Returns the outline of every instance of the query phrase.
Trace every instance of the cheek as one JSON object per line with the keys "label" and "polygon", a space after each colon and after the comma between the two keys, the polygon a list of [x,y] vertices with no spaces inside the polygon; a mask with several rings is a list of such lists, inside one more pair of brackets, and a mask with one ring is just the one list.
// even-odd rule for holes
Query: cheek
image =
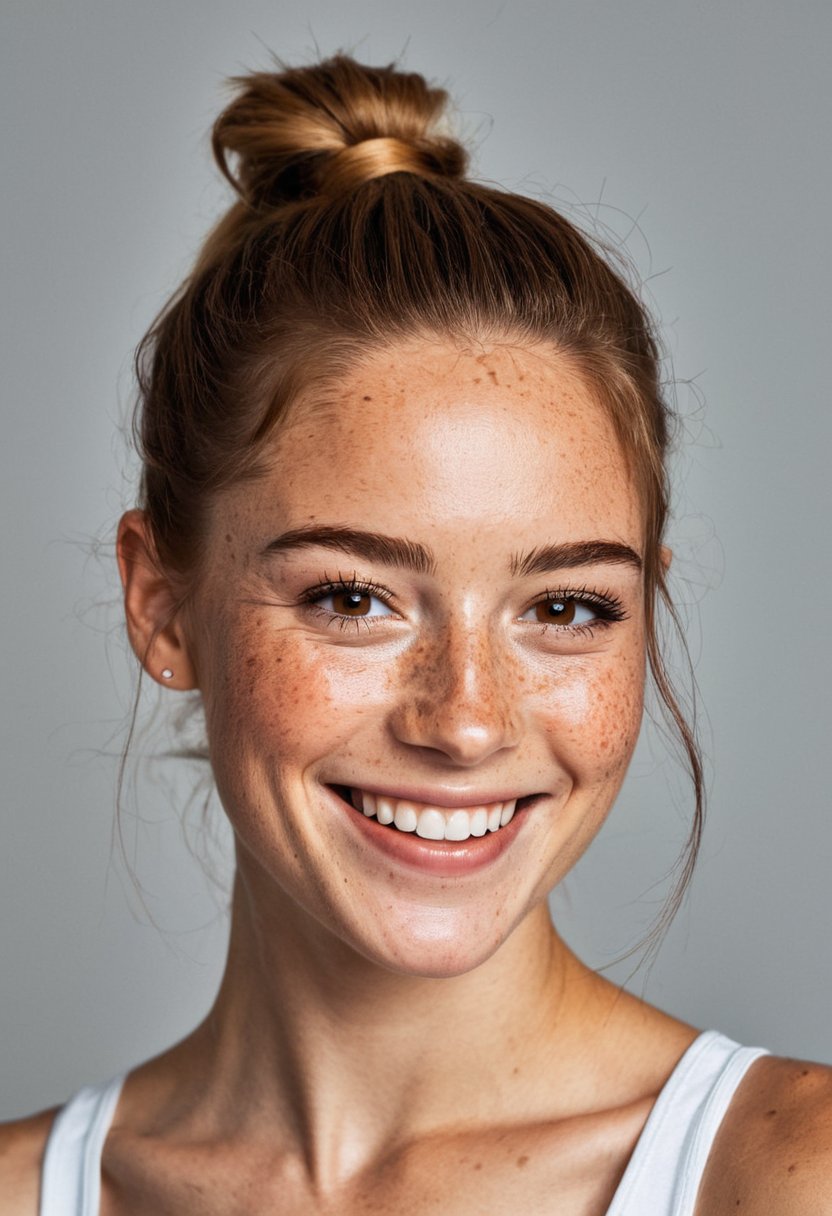
{"label": "cheek", "polygon": [[238,765],[245,756],[250,764],[267,763],[273,774],[281,764],[292,762],[304,766],[336,750],[343,751],[368,719],[373,706],[383,694],[386,679],[384,665],[369,663],[360,652],[313,644],[307,636],[293,632],[274,632],[266,619],[257,618],[245,623],[236,622],[216,632],[212,685],[204,693],[209,741],[218,766],[230,758]]}
{"label": "cheek", "polygon": [[643,710],[644,676],[643,658],[641,654],[626,657],[620,656],[600,667],[588,663],[584,669],[577,668],[555,683],[546,708],[546,728],[552,750],[561,755],[576,784],[604,784],[611,781],[620,783],[637,742]]}

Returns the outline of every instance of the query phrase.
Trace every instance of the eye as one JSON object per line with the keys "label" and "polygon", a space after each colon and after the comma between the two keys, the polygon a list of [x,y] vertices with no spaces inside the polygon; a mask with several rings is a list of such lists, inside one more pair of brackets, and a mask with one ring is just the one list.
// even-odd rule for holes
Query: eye
{"label": "eye", "polygon": [[611,592],[604,593],[585,587],[578,589],[561,589],[550,591],[529,607],[520,619],[548,626],[575,634],[582,633],[592,634],[596,630],[626,619],[627,614],[620,599]]}
{"label": "eye", "polygon": [[390,605],[391,594],[384,587],[354,578],[340,578],[328,579],[309,589],[303,594],[301,602],[311,611],[329,623],[339,622],[343,627],[349,622],[364,623],[368,626],[397,615]]}
{"label": "eye", "polygon": [[340,617],[355,618],[392,615],[391,609],[380,598],[369,591],[358,588],[343,587],[332,591],[317,598],[314,602],[324,611]]}
{"label": "eye", "polygon": [[558,625],[562,627],[587,625],[597,620],[600,614],[598,608],[571,596],[564,596],[557,598],[546,598],[533,605],[527,611],[521,619],[530,619],[539,623]]}

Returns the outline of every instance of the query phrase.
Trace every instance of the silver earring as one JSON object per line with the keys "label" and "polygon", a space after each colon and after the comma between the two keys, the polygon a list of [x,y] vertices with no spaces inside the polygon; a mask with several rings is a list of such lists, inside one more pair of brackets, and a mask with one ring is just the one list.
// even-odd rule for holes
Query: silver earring
{"label": "silver earring", "polygon": [[173,678],[174,672],[169,668],[164,668],[161,673],[162,679],[169,680]]}

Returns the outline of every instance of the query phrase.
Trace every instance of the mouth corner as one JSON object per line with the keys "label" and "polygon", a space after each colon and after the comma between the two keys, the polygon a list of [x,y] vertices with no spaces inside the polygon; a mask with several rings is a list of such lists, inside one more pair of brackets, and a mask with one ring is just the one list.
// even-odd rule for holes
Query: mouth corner
{"label": "mouth corner", "polygon": [[545,797],[545,793],[539,792],[538,793],[522,796],[517,799],[516,806],[516,811],[518,812],[526,809],[537,802],[541,798]]}
{"label": "mouth corner", "polygon": [[333,792],[343,801],[355,809],[361,809],[356,805],[357,797],[356,790],[348,786],[336,784],[328,784],[327,788]]}

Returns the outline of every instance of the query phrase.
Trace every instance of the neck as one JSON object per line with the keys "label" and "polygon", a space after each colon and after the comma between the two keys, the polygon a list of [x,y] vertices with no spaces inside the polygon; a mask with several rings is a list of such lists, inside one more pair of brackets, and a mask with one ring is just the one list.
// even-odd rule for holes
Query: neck
{"label": "neck", "polygon": [[[305,1158],[310,1174],[322,1181],[346,1176],[387,1146],[438,1130],[441,1126],[493,1122],[495,1112],[528,1119],[544,1058],[548,1077],[561,1076],[567,1089],[569,1070],[586,1045],[587,1012],[603,1003],[598,988],[609,989],[574,958],[553,930],[545,904],[532,911],[493,956],[471,973],[444,979],[395,974],[362,957],[272,889],[268,901],[238,874],[234,894],[228,965],[215,1007],[194,1038],[203,1096],[206,1076],[215,1083],[214,1115],[226,1134],[238,1134],[255,1123],[261,1136],[266,1127]],[[551,1078],[545,1100],[551,1107]]]}

